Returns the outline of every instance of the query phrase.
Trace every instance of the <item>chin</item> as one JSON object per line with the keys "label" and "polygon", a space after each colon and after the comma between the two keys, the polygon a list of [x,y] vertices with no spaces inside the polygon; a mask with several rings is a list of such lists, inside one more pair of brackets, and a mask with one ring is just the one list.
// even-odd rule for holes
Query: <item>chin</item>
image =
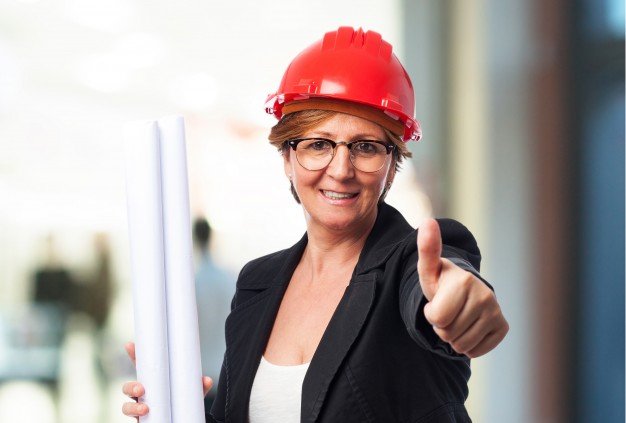
{"label": "chin", "polygon": [[331,230],[336,231],[350,230],[363,224],[366,220],[365,216],[353,212],[339,211],[331,211],[323,215],[316,219],[312,216],[312,218],[325,227]]}
{"label": "chin", "polygon": [[370,219],[372,213],[376,213],[377,208],[372,198],[364,196],[357,198],[353,202],[345,204],[328,204],[326,200],[317,194],[313,197],[301,197],[303,207],[308,220],[315,225],[322,227],[335,232],[348,231],[352,232],[357,231],[359,227],[368,226]]}
{"label": "chin", "polygon": [[327,228],[331,230],[339,232],[342,231],[349,230],[355,223],[356,222],[352,220],[350,221],[332,220],[334,221],[327,222],[323,222],[323,225]]}

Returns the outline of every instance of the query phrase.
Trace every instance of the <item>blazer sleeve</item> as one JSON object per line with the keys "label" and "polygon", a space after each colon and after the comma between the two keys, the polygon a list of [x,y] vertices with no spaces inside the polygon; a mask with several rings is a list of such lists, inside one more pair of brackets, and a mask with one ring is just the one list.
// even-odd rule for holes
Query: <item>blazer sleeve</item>
{"label": "blazer sleeve", "polygon": [[227,378],[225,362],[226,358],[226,354],[225,353],[217,387],[213,389],[217,389],[216,397],[210,411],[205,409],[205,419],[207,423],[224,423],[225,419],[226,385],[226,378]]}
{"label": "blazer sleeve", "polygon": [[[422,292],[417,271],[417,265],[418,256],[416,240],[417,236],[417,230],[407,240],[403,256],[404,270],[402,274],[400,286],[400,312],[408,332],[412,339],[422,347],[438,355],[455,360],[469,360],[467,356],[458,353],[446,342],[440,339],[424,316],[423,308],[428,301]],[[479,274],[481,255],[475,239],[469,230],[459,222],[451,219],[437,219],[441,230],[442,238],[442,252],[441,256],[448,259],[461,268],[472,273],[493,290],[492,286]]]}
{"label": "blazer sleeve", "polygon": [[[225,423],[225,412],[227,399],[228,381],[227,359],[227,355],[225,352],[218,382],[214,381],[214,385],[212,389],[216,389],[216,396],[214,401],[210,410],[205,410],[205,419],[207,423]],[[236,306],[238,301],[238,295],[239,291],[237,288],[231,302],[230,311],[232,312]],[[239,286],[239,282],[248,267],[250,263],[247,263],[240,272],[237,279],[237,286]]]}

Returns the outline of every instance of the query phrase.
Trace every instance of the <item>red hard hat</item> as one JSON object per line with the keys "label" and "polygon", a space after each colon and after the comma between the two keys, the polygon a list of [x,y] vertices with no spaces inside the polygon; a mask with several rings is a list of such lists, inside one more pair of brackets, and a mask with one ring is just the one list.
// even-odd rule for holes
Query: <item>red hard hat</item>
{"label": "red hard hat", "polygon": [[350,27],[340,27],[338,30],[326,33],[324,38],[302,51],[290,64],[283,77],[277,92],[268,96],[266,103],[266,111],[280,119],[285,105],[295,105],[299,102],[313,100],[317,103],[327,101],[356,103],[355,105],[372,107],[382,112],[396,124],[400,135],[404,141],[421,139],[420,123],[414,119],[415,104],[413,86],[405,69],[392,51],[392,47],[388,42],[384,41],[379,33],[372,31],[355,30]]}

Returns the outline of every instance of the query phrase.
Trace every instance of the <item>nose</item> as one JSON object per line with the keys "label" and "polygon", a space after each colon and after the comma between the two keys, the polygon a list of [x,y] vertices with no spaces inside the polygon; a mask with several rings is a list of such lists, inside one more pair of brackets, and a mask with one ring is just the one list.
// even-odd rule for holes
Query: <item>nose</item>
{"label": "nose", "polygon": [[355,170],[350,158],[350,153],[349,149],[345,143],[338,143],[335,150],[333,158],[326,169],[326,173],[335,179],[340,180],[353,178]]}

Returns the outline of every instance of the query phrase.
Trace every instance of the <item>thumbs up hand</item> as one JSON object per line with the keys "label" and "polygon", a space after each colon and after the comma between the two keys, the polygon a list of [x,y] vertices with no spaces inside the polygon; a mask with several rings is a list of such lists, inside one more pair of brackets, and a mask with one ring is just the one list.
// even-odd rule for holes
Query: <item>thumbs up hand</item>
{"label": "thumbs up hand", "polygon": [[489,352],[499,344],[509,330],[508,324],[491,289],[473,274],[457,266],[449,260],[441,257],[442,245],[441,233],[437,221],[430,218],[420,225],[417,238],[418,256],[417,270],[422,291],[428,302],[424,308],[425,317],[439,337],[450,344],[456,352],[474,358]]}

